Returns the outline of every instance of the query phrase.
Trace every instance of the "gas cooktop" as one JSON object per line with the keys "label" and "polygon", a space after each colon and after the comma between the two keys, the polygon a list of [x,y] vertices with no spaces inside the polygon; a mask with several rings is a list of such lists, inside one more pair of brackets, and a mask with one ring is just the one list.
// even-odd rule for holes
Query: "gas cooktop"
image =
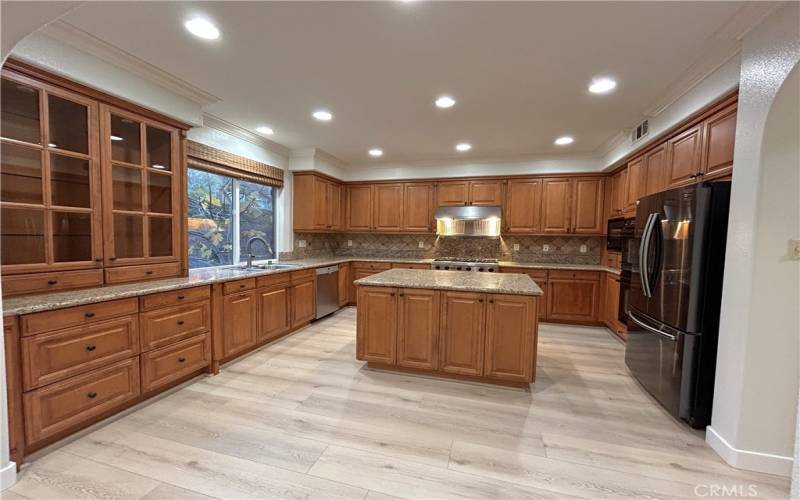
{"label": "gas cooktop", "polygon": [[473,271],[476,272],[499,272],[498,259],[471,258],[465,257],[441,257],[434,259],[430,269],[437,270]]}

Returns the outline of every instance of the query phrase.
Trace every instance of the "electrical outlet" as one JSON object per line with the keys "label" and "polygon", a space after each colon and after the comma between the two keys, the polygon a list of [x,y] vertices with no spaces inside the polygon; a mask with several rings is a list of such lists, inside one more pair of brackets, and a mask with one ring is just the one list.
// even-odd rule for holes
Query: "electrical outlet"
{"label": "electrical outlet", "polygon": [[520,249],[520,245],[517,243],[516,242],[513,246],[513,250],[516,251],[518,251]]}
{"label": "electrical outlet", "polygon": [[543,244],[542,248],[543,252],[549,252],[550,250],[550,245],[548,244]]}
{"label": "electrical outlet", "polygon": [[424,243],[423,241],[419,241],[418,244],[418,248],[424,248]]}
{"label": "electrical outlet", "polygon": [[790,240],[791,254],[791,258],[795,260],[800,260],[800,240]]}
{"label": "electrical outlet", "polygon": [[298,245],[300,248],[304,248],[308,245],[307,244],[306,240],[299,240]]}
{"label": "electrical outlet", "polygon": [[347,240],[347,245],[348,247],[352,247],[353,245],[353,241],[351,240]]}
{"label": "electrical outlet", "polygon": [[583,244],[584,245],[581,245],[579,249],[580,253],[587,253],[588,250],[587,245]]}

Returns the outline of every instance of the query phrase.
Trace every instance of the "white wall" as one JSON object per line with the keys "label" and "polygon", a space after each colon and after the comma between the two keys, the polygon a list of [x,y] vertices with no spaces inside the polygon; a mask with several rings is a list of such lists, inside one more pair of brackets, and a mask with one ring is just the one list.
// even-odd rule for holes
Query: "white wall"
{"label": "white wall", "polygon": [[275,204],[277,212],[276,222],[277,252],[293,250],[292,211],[292,174],[288,171],[289,163],[289,158],[284,155],[230,134],[210,127],[197,127],[189,130],[187,134],[188,139],[232,153],[258,161],[283,169],[285,173],[284,180],[284,187],[277,190]]}
{"label": "white wall", "polygon": [[[791,470],[798,391],[798,307],[800,296],[798,292],[799,262],[789,258],[789,238],[800,238],[799,221],[800,161],[798,157],[798,95],[800,91],[797,70],[778,101],[776,96],[788,75],[800,60],[800,11],[797,3],[790,3],[775,12],[743,40],[738,114],[733,177],[713,415],[706,440],[726,461],[737,467],[789,475]],[[777,113],[768,123],[771,108]]]}

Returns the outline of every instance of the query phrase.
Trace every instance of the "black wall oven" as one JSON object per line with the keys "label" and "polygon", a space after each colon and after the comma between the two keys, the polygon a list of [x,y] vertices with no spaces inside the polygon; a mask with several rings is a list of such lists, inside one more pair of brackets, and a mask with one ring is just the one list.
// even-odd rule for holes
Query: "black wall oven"
{"label": "black wall oven", "polygon": [[635,223],[635,219],[631,218],[632,219],[612,219],[608,221],[607,230],[607,250],[621,252],[623,251],[623,239],[625,236],[626,228],[632,228]]}

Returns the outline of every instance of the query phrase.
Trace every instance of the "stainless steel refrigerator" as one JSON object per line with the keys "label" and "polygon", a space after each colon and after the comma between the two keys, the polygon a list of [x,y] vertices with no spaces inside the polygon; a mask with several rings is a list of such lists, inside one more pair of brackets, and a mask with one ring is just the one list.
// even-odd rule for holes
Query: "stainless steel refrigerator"
{"label": "stainless steel refrigerator", "polygon": [[625,359],[628,367],[639,382],[674,416],[685,420],[694,428],[702,428],[710,422],[713,393],[730,190],[730,182],[716,182],[675,189],[641,198],[637,210],[634,237],[623,251],[624,268],[630,270],[630,287],[627,295],[626,312],[628,320],[628,334]]}

